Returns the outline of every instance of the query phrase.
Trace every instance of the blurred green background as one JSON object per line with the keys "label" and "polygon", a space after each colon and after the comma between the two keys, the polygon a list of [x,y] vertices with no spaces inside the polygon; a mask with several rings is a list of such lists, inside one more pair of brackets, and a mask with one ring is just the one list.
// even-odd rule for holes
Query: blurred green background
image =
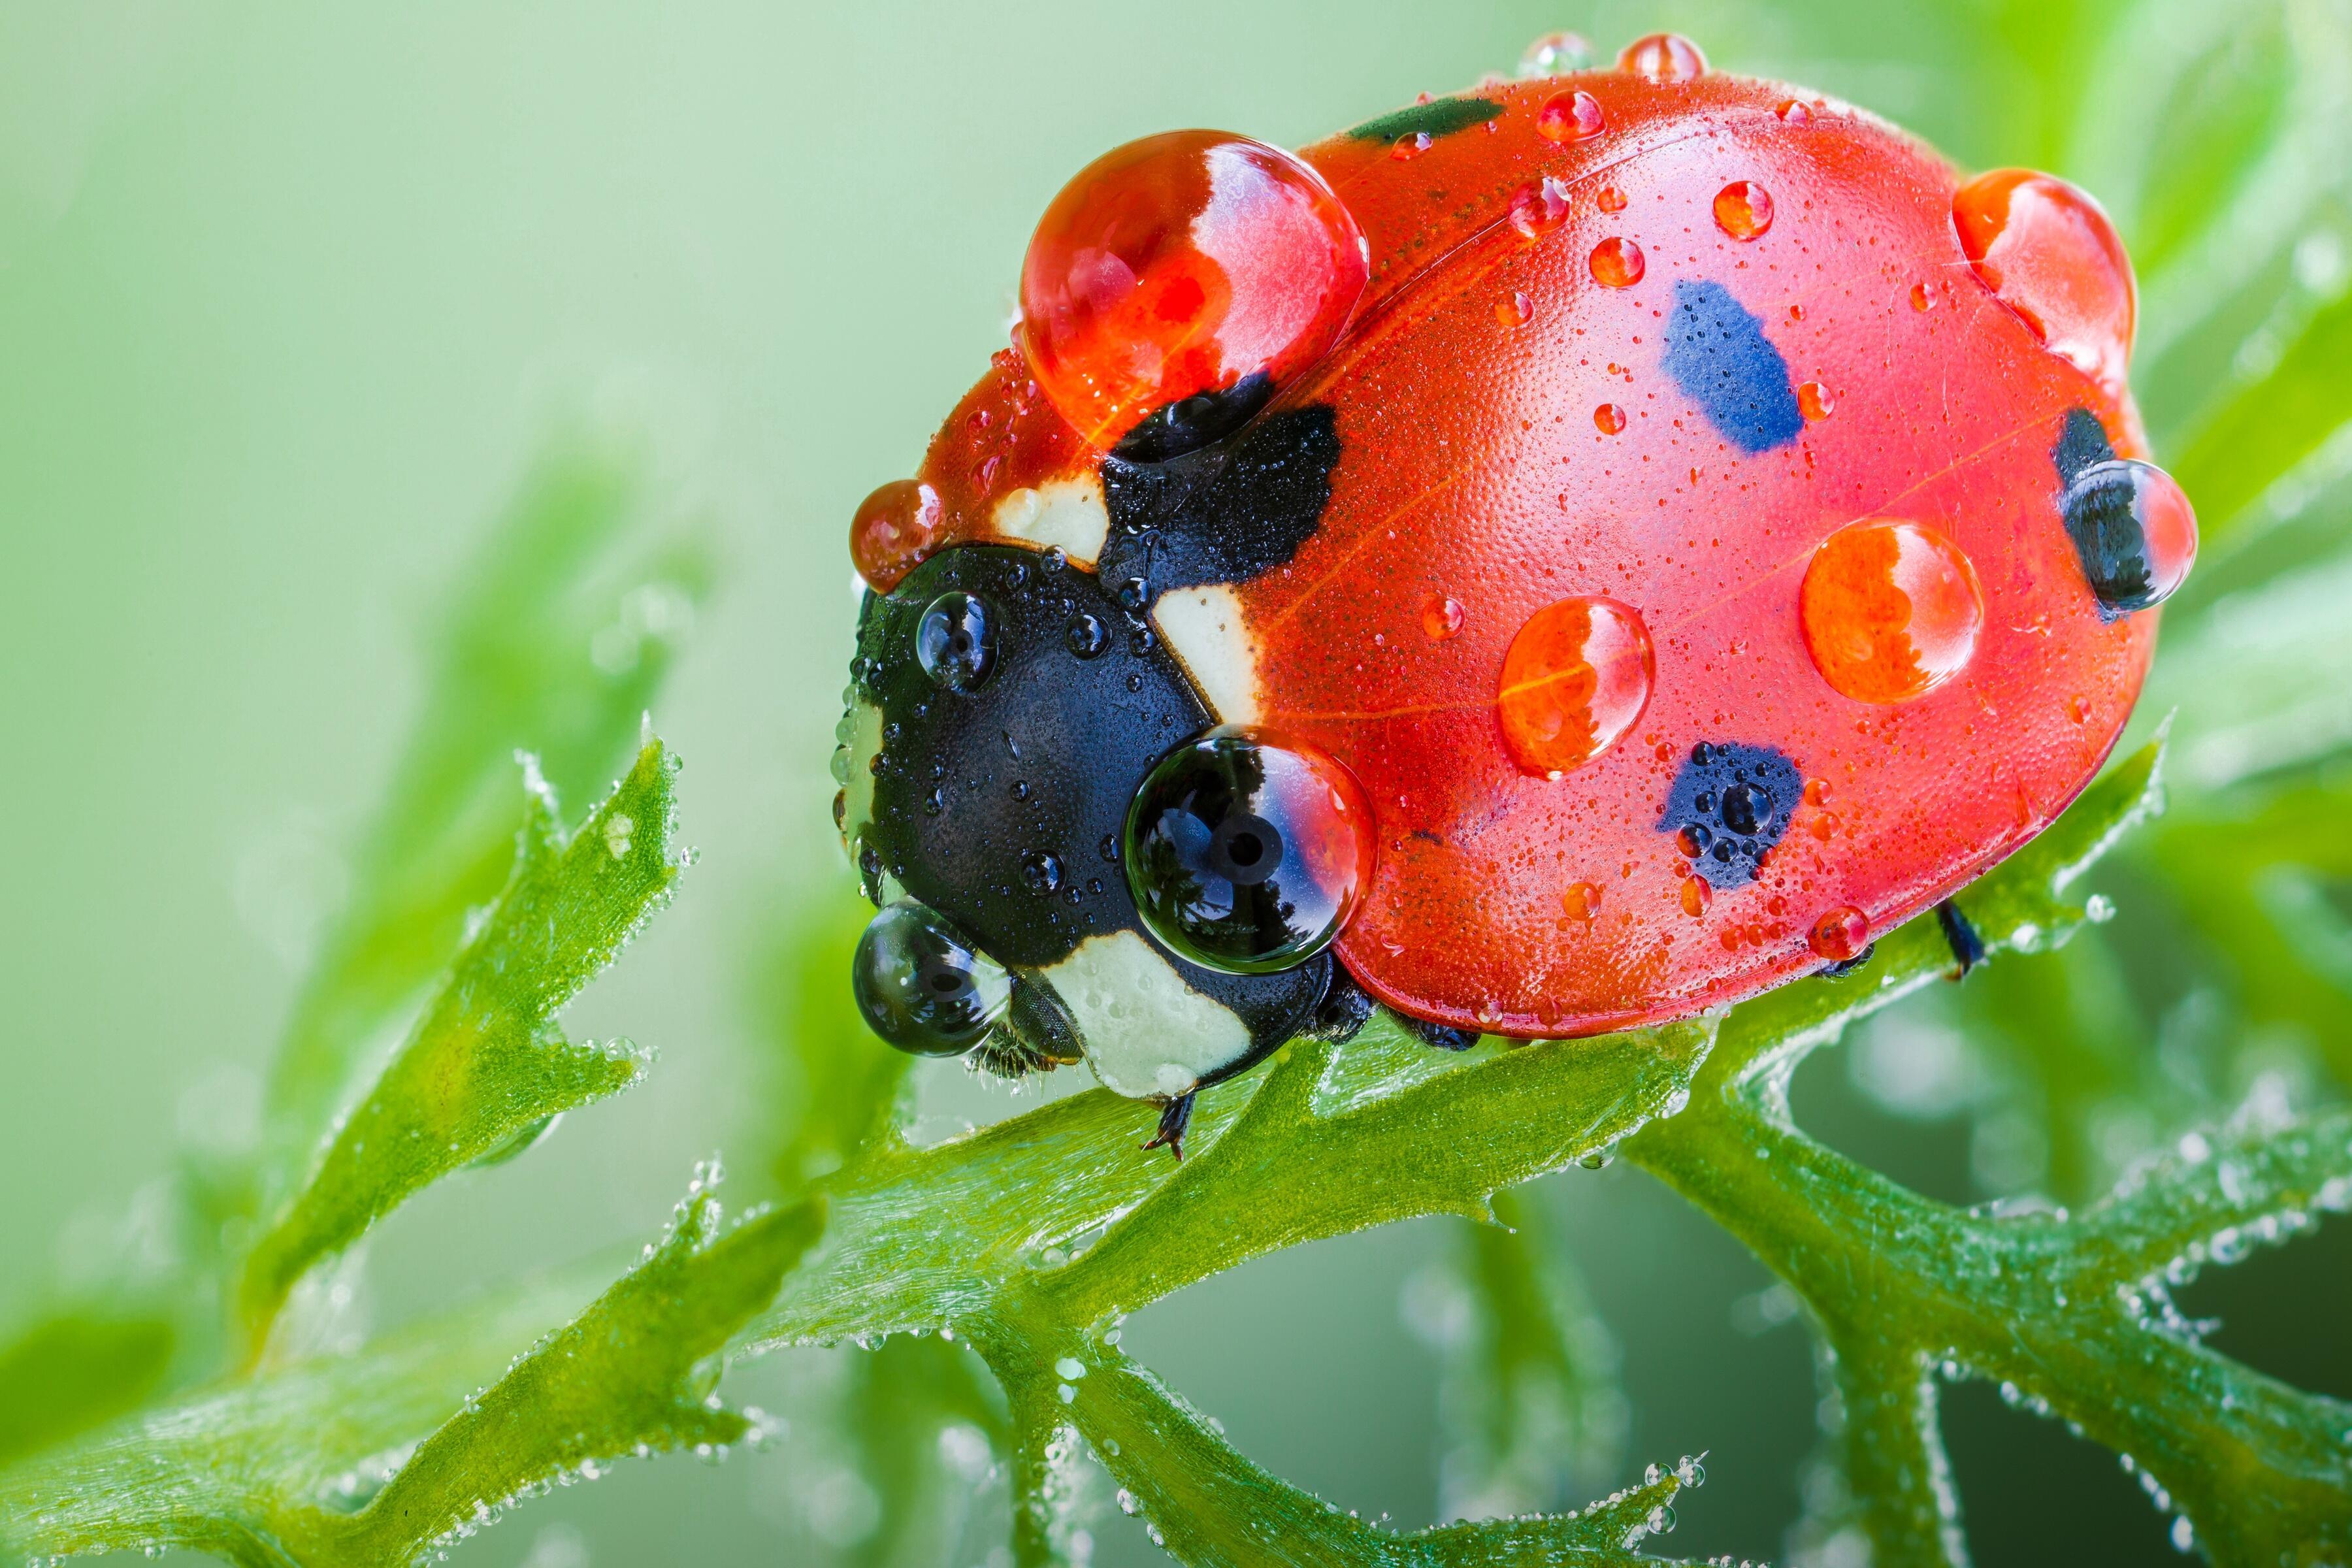
{"label": "blurred green background", "polygon": [[[178,1143],[234,1143],[248,1131],[289,1000],[421,694],[421,636],[485,528],[550,446],[598,451],[635,474],[648,531],[707,526],[724,563],[655,717],[685,760],[686,837],[703,852],[678,905],[569,1016],[573,1034],[625,1034],[663,1052],[643,1089],[577,1115],[533,1158],[441,1184],[391,1219],[369,1246],[371,1321],[395,1324],[492,1276],[656,1231],[694,1158],[761,1147],[774,1077],[757,1015],[784,932],[846,898],[825,772],[854,608],[843,534],[858,498],[912,468],[932,426],[1002,341],[1028,226],[1066,174],[1114,142],[1175,125],[1213,124],[1289,144],[1512,64],[1538,31],[1578,26],[1606,52],[1657,26],[1692,34],[1723,68],[1801,80],[1896,119],[1969,167],[2032,163],[2084,179],[2149,252],[2179,247],[2236,161],[2276,131],[2297,37],[2327,5],[2252,7],[2224,26],[2204,8],[1926,4],[944,5],[201,5],[173,0],[18,3],[0,10],[0,690],[18,750],[0,785],[10,838],[0,953],[11,1022],[0,1124],[0,1312],[14,1318],[50,1287],[138,1267],[142,1212]],[[1446,1229],[1426,1221],[1270,1258],[1142,1313],[1127,1342],[1263,1464],[1347,1507],[1419,1524],[1436,1512]],[[1780,1556],[1815,1438],[1811,1350],[1759,1265],[1645,1177],[1616,1166],[1545,1183],[1534,1213],[1568,1239],[1620,1350],[1630,1438],[1603,1490],[1652,1458],[1707,1450],[1708,1486],[1684,1506],[1674,1552]],[[715,1468],[673,1458],[538,1504],[457,1553],[467,1563],[826,1562],[871,1527],[875,1499],[824,1426],[849,1353],[773,1356],[730,1390],[793,1415],[783,1443]],[[1969,1202],[2046,1186],[2060,1131],[2016,1108],[2018,1073],[1960,1037],[1937,997],[1810,1066],[1797,1098],[1809,1127],[1934,1195]],[[1946,1416],[1979,1562],[2168,1560],[2163,1521],[2108,1457],[1964,1387]],[[2341,1315],[2352,1273],[2341,1227],[2199,1288],[2227,1347],[2323,1392],[2352,1394]],[[2193,342],[2147,399],[2158,434],[2181,426],[2282,290],[2342,289],[2343,255],[2305,245],[2224,286],[2252,301],[2201,365]],[[2158,186],[2102,184],[2165,130],[2131,94],[2137,59],[2206,48],[2215,100]],[[2176,1100],[2231,1102],[2279,1073],[2301,1100],[2318,1071],[2291,1029],[2209,1079],[2116,1101],[2137,1117],[2095,1160],[2116,1165],[2165,1131]],[[2157,1080],[2192,990],[2157,982],[2167,1013],[2117,1045],[2120,1081]],[[1019,1108],[941,1066],[922,1087],[929,1132]],[[1002,1542],[1003,1490],[978,1479],[945,1562],[985,1563]],[[2269,567],[2332,549],[2338,512],[2283,530]],[[1139,1528],[1106,1510],[1097,1561],[1157,1562]],[[2179,932],[2151,925],[2122,967],[2160,968]],[[2154,322],[2198,287],[2179,268],[2147,301]]]}

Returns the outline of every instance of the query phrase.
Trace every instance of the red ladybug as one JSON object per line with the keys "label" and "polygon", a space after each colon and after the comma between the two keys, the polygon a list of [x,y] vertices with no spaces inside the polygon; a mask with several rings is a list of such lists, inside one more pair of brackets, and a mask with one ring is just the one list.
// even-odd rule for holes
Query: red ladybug
{"label": "red ladybug", "polygon": [[1178,1138],[1193,1093],[1305,1030],[1343,1036],[1384,1005],[1434,1044],[1589,1034],[1670,1019],[1861,960],[1874,934],[1936,906],[1965,966],[1978,953],[1949,896],[2047,826],[2102,765],[2143,683],[2161,602],[2194,558],[2194,514],[2175,483],[2150,465],[2125,379],[2136,310],[2130,265],[2097,205],[2053,177],[2007,170],[1963,183],[1927,149],[1849,105],[1712,71],[1687,40],[1654,37],[1613,68],[1486,87],[1389,113],[1294,155],[1214,132],[1160,135],[1107,154],[1055,199],[1025,260],[1016,340],[947,420],[916,479],[877,490],[852,528],[866,597],[835,810],[879,915],[860,949],[856,984],[867,1017],[894,1044],[1016,1071],[1084,1057],[1109,1088],[1163,1105],[1162,1137]]}

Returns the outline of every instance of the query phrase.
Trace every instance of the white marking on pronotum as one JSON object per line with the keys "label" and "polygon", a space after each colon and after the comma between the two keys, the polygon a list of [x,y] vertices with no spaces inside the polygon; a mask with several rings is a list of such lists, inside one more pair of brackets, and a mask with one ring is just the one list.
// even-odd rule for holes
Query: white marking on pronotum
{"label": "white marking on pronotum", "polygon": [[1211,585],[1171,590],[1157,598],[1151,613],[1165,643],[1176,656],[1218,721],[1226,724],[1254,724],[1260,717],[1257,648],[1249,634],[1239,598],[1229,585]]}
{"label": "white marking on pronotum", "polygon": [[1131,930],[1090,937],[1061,962],[1038,973],[1067,1008],[1081,1036],[1087,1062],[1099,1080],[1118,1094],[1132,1098],[1172,1098],[1192,1089],[1202,1078],[1243,1058],[1252,1047],[1248,1028],[1232,1010],[1193,990],[1142,935]]}
{"label": "white marking on pronotum", "polygon": [[873,763],[883,748],[883,716],[880,709],[861,698],[854,699],[838,733],[847,753],[848,775],[842,784],[846,795],[842,827],[845,848],[855,864],[863,832],[872,820],[874,786]]}
{"label": "white marking on pronotum", "polygon": [[1102,486],[1097,475],[1084,474],[1052,480],[1040,487],[1015,489],[998,500],[992,514],[992,526],[999,535],[1029,542],[1042,549],[1060,548],[1070,560],[1091,568],[1100,557],[1108,536],[1108,520]]}

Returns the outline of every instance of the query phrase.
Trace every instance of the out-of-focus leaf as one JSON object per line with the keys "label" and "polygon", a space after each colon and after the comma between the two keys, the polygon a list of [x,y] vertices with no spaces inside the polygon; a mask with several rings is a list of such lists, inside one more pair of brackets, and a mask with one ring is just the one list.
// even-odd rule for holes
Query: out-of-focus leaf
{"label": "out-of-focus leaf", "polygon": [[561,832],[552,794],[532,773],[530,808],[509,884],[463,952],[415,1033],[336,1134],[313,1175],[252,1250],[239,1289],[240,1322],[257,1352],[293,1284],[312,1264],[350,1246],[377,1219],[428,1184],[495,1151],[550,1116],[625,1089],[643,1072],[644,1057],[627,1045],[572,1045],[553,1029],[552,1016],[612,960],[671,891],[683,862],[673,845],[675,760],[650,740],[625,781],[568,837]]}
{"label": "out-of-focus leaf", "polygon": [[193,1395],[0,1471],[0,1549],[25,1557],[177,1545],[215,1552],[251,1568],[396,1564],[489,1520],[516,1494],[617,1457],[671,1447],[736,1441],[748,1422],[709,1398],[719,1350],[815,1236],[822,1215],[808,1205],[752,1217],[721,1236],[715,1197],[699,1189],[681,1206],[670,1234],[644,1261],[551,1335],[533,1340],[574,1312],[584,1292],[579,1280],[552,1282],[394,1338],[353,1358],[319,1360]]}
{"label": "out-of-focus leaf", "polygon": [[177,1341],[176,1324],[163,1317],[116,1315],[92,1308],[61,1310],[35,1321],[0,1352],[0,1464],[14,1459],[136,1407],[163,1379]]}

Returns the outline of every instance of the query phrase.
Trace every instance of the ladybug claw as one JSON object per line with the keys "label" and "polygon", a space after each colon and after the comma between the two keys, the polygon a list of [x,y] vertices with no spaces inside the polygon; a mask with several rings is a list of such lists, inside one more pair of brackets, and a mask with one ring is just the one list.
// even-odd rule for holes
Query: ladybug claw
{"label": "ladybug claw", "polygon": [[1990,956],[1983,939],[1953,900],[1947,899],[1937,905],[1937,914],[1940,929],[1957,961],[1957,969],[1948,976],[1956,981],[1961,979]]}
{"label": "ladybug claw", "polygon": [[1181,1163],[1182,1156],[1181,1141],[1189,1126],[1195,1098],[1194,1092],[1188,1092],[1166,1103],[1161,1111],[1155,1135],[1140,1147],[1146,1151],[1163,1146],[1167,1147],[1175,1160]]}

